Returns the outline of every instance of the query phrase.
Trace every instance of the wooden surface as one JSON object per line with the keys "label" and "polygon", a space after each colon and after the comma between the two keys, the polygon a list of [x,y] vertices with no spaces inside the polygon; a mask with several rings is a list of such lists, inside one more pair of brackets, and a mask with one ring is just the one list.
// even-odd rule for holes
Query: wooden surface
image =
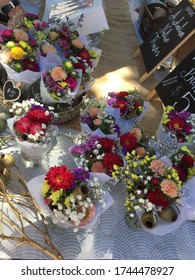
{"label": "wooden surface", "polygon": [[[147,95],[157,84],[157,82],[152,74],[144,83],[140,84],[139,79],[140,75],[145,71],[145,68],[141,56],[135,59],[133,55],[139,45],[136,37],[134,28],[132,23],[129,9],[128,0],[119,1],[117,0],[104,0],[105,10],[109,27],[109,30],[105,31],[102,42],[102,54],[98,65],[95,70],[95,75],[96,81],[90,91],[91,94],[98,97],[106,96],[108,92],[113,91],[129,90],[135,88],[139,91],[141,96],[145,99]],[[139,125],[144,128],[144,130],[147,134],[152,135],[155,133],[162,116],[162,104],[159,98],[157,97],[151,101],[148,111]],[[80,128],[78,118],[67,123],[66,126],[69,127]]]}

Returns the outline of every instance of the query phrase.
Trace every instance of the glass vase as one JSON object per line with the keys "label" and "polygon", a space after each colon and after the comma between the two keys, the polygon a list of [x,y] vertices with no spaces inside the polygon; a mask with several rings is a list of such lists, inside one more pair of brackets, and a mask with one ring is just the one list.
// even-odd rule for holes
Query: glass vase
{"label": "glass vase", "polygon": [[53,145],[53,141],[52,140],[48,143],[47,144],[37,143],[31,143],[27,141],[21,141],[17,139],[16,139],[18,147],[19,147],[21,161],[24,166],[27,167],[36,167],[41,165],[42,161],[46,155],[51,149]]}

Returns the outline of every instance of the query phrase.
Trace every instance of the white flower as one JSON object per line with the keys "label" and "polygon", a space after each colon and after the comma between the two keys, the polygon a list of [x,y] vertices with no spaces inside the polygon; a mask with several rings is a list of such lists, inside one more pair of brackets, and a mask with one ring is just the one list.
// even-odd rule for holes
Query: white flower
{"label": "white flower", "polygon": [[137,194],[141,194],[141,190],[137,190]]}
{"label": "white flower", "polygon": [[134,215],[133,212],[132,214],[131,212],[130,217],[132,217],[133,219]]}

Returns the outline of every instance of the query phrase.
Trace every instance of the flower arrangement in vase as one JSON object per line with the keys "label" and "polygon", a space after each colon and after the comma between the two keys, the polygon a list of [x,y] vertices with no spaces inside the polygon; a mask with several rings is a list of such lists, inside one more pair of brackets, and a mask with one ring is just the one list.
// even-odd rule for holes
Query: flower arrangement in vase
{"label": "flower arrangement in vase", "polygon": [[112,176],[113,166],[115,164],[119,166],[123,166],[123,161],[119,151],[119,148],[116,140],[107,137],[103,137],[93,134],[83,138],[81,143],[73,146],[69,149],[70,154],[74,159],[77,166],[85,168],[91,172],[106,174],[108,176]]}
{"label": "flower arrangement in vase", "polygon": [[7,73],[9,79],[13,80],[15,82],[19,82],[17,81],[23,82],[24,86],[28,86],[37,80],[40,76],[40,69],[38,60],[37,55],[37,51],[35,47],[35,42],[29,38],[28,34],[24,30],[20,29],[13,29],[13,30],[4,28],[0,30],[0,47],[1,45],[0,58],[1,62]]}
{"label": "flower arrangement in vase", "polygon": [[183,195],[182,182],[178,174],[177,169],[173,168],[169,159],[165,157],[158,159],[154,154],[151,158],[147,153],[144,158],[140,159],[135,150],[126,154],[124,167],[113,166],[115,170],[112,175],[118,180],[124,179],[127,192],[127,195],[125,203],[128,213],[128,218],[133,220],[135,217],[139,217],[140,226],[149,230],[155,228],[162,220],[167,226],[167,223],[176,222],[182,210],[182,199]]}
{"label": "flower arrangement in vase", "polygon": [[42,181],[41,192],[45,203],[48,207],[49,213],[53,223],[65,228],[72,227],[76,231],[80,228],[89,228],[95,225],[99,217],[114,201],[107,191],[108,189],[105,183],[100,182],[97,176],[94,177],[90,176],[89,172],[83,168],[76,168],[71,171],[67,166],[63,165],[61,166],[55,166],[50,168],[46,174],[41,180]]}
{"label": "flower arrangement in vase", "polygon": [[175,110],[173,106],[168,106],[164,108],[164,111],[161,123],[157,132],[157,137],[159,138],[166,137],[168,133],[171,138],[176,140],[178,144],[183,145],[184,143],[187,144],[192,144],[192,146],[195,141],[195,133],[194,135],[195,129],[195,114],[193,114],[187,111],[179,112]]}
{"label": "flower arrangement in vase", "polygon": [[7,120],[9,128],[16,138],[16,140],[20,150],[21,156],[24,160],[31,162],[36,165],[40,164],[44,156],[48,150],[52,147],[53,141],[58,133],[58,129],[56,125],[58,122],[58,114],[54,112],[52,107],[45,108],[43,104],[32,99],[20,102],[15,102],[10,110],[11,113],[15,115],[13,118]]}
{"label": "flower arrangement in vase", "polygon": [[81,127],[84,131],[86,131],[90,133],[95,132],[103,137],[103,136],[107,136],[110,138],[115,138],[119,136],[120,134],[120,129],[117,123],[117,117],[118,116],[114,117],[111,111],[105,109],[105,105],[102,101],[95,98],[90,99],[88,98],[84,98],[83,103],[84,104],[81,113],[80,117]]}

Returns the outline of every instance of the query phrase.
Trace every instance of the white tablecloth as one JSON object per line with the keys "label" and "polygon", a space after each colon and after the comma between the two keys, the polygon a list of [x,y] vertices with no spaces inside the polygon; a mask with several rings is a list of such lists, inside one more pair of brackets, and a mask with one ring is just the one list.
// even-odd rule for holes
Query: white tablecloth
{"label": "white tablecloth", "polygon": [[[190,220],[185,221],[179,228],[170,233],[163,236],[152,234],[143,230],[134,230],[127,226],[125,219],[126,209],[124,204],[126,193],[123,183],[111,187],[111,194],[114,200],[114,204],[103,214],[96,228],[88,230],[79,230],[76,234],[70,229],[57,231],[49,224],[49,230],[53,243],[63,255],[65,259],[147,259],[195,259],[195,222]],[[66,164],[71,168],[75,167],[73,160],[67,152],[69,147],[73,144],[71,139],[64,134],[71,133],[75,136],[79,131],[73,130],[61,129],[61,134],[58,138],[57,144],[44,161],[42,166],[35,168],[31,168],[27,169],[22,166],[17,148],[13,141],[13,146],[5,150],[13,153],[16,159],[17,166],[20,168],[27,181],[36,176],[46,173],[50,166],[61,164]],[[41,252],[29,246],[25,245],[15,247],[16,242],[10,241],[0,241],[0,258],[25,259],[48,259],[48,257]],[[25,230],[27,230],[32,238],[45,244],[42,238],[31,226],[27,226]],[[28,213],[38,227],[40,222],[36,220],[34,213]],[[9,231],[14,229],[6,229]]]}

